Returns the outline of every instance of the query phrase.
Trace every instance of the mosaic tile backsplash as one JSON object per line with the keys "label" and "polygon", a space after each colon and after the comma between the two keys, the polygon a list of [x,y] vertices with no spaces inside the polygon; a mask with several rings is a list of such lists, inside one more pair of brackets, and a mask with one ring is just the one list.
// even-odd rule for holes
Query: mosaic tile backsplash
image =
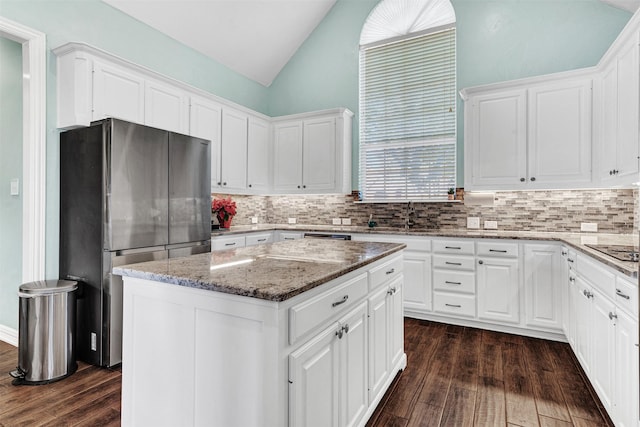
{"label": "mosaic tile backsplash", "polygon": [[[466,205],[462,202],[412,203],[415,212],[412,216],[414,229],[455,229],[466,228],[466,217],[471,216],[480,217],[482,223],[486,220],[498,221],[498,230],[580,232],[580,222],[596,222],[601,233],[637,233],[638,214],[636,201],[639,190],[625,189],[599,189],[595,190],[573,190],[496,192],[493,206],[476,206]],[[249,196],[231,195],[237,205],[238,214],[234,217],[233,225],[251,225],[251,217],[257,216],[259,223],[286,224],[289,218],[296,218],[298,224],[331,225],[333,218],[350,218],[353,226],[367,226],[370,214],[380,227],[404,227],[408,212],[407,203],[355,203],[352,195],[299,195],[277,196]],[[214,198],[228,195],[214,194]]]}

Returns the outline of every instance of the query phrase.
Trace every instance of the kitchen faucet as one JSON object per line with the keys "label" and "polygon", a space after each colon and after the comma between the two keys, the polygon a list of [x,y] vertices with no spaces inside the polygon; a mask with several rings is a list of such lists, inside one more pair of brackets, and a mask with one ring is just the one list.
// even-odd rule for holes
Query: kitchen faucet
{"label": "kitchen faucet", "polygon": [[415,224],[414,218],[415,214],[415,208],[412,203],[412,201],[409,201],[407,205],[407,209],[405,221],[405,230],[407,230]]}

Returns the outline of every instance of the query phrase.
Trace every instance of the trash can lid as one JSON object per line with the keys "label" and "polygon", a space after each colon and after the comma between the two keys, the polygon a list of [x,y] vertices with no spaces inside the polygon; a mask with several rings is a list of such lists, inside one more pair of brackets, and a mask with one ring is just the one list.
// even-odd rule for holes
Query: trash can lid
{"label": "trash can lid", "polygon": [[45,280],[41,281],[38,281],[21,284],[18,291],[28,294],[49,294],[56,293],[71,292],[77,289],[78,285],[77,281],[61,280]]}

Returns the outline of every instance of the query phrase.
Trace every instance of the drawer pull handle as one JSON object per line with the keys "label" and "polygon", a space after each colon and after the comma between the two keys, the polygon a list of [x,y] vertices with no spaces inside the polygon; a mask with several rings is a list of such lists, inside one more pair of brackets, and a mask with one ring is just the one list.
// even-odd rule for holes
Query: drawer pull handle
{"label": "drawer pull handle", "polygon": [[225,243],[225,246],[234,246],[237,244],[234,242],[232,243]]}
{"label": "drawer pull handle", "polygon": [[446,261],[445,264],[450,265],[462,266],[462,263],[450,262]]}
{"label": "drawer pull handle", "polygon": [[284,240],[294,240],[294,238],[288,237],[284,237]]}
{"label": "drawer pull handle", "polygon": [[445,250],[446,249],[461,250],[461,247],[447,246],[445,246]]}
{"label": "drawer pull handle", "polygon": [[445,303],[445,306],[456,308],[461,308],[461,305],[457,304],[453,304]]}
{"label": "drawer pull handle", "polygon": [[617,315],[611,312],[609,312],[608,316],[610,320],[617,319],[618,317]]}
{"label": "drawer pull handle", "polygon": [[574,277],[570,277],[569,280],[571,282],[575,282],[576,280],[576,278]]}
{"label": "drawer pull handle", "polygon": [[445,281],[446,284],[456,285],[460,285],[462,284],[461,282]]}
{"label": "drawer pull handle", "polygon": [[346,296],[343,296],[342,300],[341,300],[337,302],[332,303],[332,307],[335,307],[340,305],[344,303],[348,300],[348,295],[344,295]]}
{"label": "drawer pull handle", "polygon": [[620,289],[616,289],[616,295],[617,295],[625,299],[629,300],[630,298],[629,296],[623,293]]}
{"label": "drawer pull handle", "polygon": [[391,270],[386,271],[386,273],[387,275],[392,274],[396,271],[395,270],[394,268],[389,269]]}
{"label": "drawer pull handle", "polygon": [[594,295],[590,291],[584,290],[583,291],[583,295],[588,298],[592,298]]}
{"label": "drawer pull handle", "polygon": [[561,254],[563,256],[567,256],[568,254],[568,252],[566,251],[562,251]]}
{"label": "drawer pull handle", "polygon": [[568,258],[567,261],[571,263],[574,263],[574,260],[572,258]]}
{"label": "drawer pull handle", "polygon": [[263,242],[267,240],[266,238],[264,238],[256,240],[259,242]]}
{"label": "drawer pull handle", "polygon": [[503,250],[489,249],[489,252],[505,253],[509,252],[507,250]]}

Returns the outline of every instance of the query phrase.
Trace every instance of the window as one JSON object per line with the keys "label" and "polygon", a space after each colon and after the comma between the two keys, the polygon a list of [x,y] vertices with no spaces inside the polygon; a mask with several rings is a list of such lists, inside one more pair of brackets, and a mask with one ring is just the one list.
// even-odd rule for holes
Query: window
{"label": "window", "polygon": [[[360,188],[364,201],[434,201],[447,199],[447,190],[456,184],[456,107],[455,26],[450,22],[439,27],[426,29],[403,37],[379,40],[360,47]],[[385,0],[386,4],[400,0]],[[368,27],[365,23],[364,36]]]}

